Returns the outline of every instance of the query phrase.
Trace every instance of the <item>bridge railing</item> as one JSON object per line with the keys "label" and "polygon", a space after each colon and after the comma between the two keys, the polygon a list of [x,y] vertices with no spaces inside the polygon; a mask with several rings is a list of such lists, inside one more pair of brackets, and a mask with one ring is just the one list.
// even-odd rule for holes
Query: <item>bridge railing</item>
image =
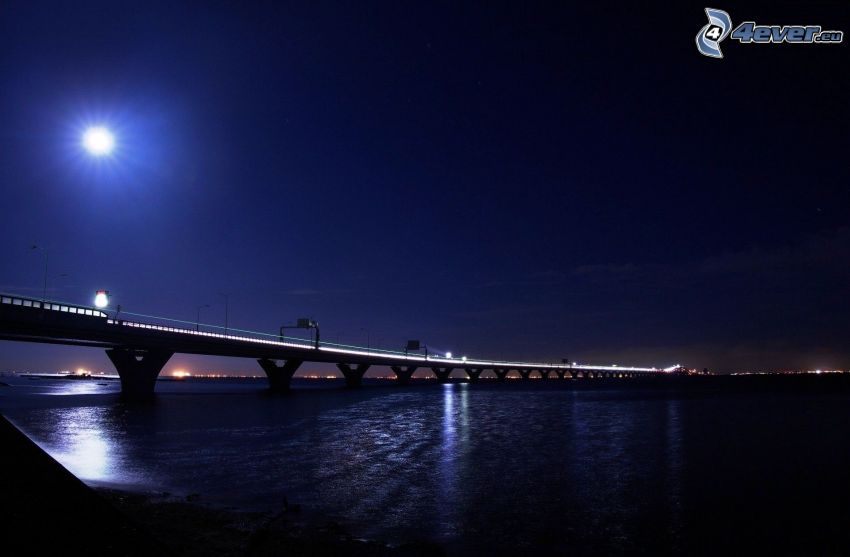
{"label": "bridge railing", "polygon": [[674,367],[664,369],[613,365],[601,366],[574,364],[555,364],[540,362],[505,361],[467,358],[451,358],[378,348],[365,347],[322,341],[317,349],[312,340],[295,337],[286,337],[282,339],[280,335],[247,330],[124,311],[105,310],[58,301],[34,299],[11,294],[0,293],[0,304],[69,314],[106,320],[107,325],[133,328],[244,342],[259,343],[283,347],[318,350],[351,355],[403,359],[421,365],[441,365],[459,367],[469,366],[515,368],[538,368],[576,370],[594,370],[656,372],[671,372]]}
{"label": "bridge railing", "polygon": [[[123,311],[120,313],[110,312],[109,324],[119,324],[127,326],[167,332],[171,332],[237,341],[256,342],[277,346],[307,349],[316,349],[315,341],[311,339],[292,336],[281,337],[280,334],[275,334],[218,325],[214,325],[151,315]],[[392,350],[374,347],[364,347],[327,341],[321,341],[319,349],[327,351],[335,351],[352,354],[371,356],[406,357],[413,359],[425,359],[417,354],[408,354],[400,350]]]}
{"label": "bridge railing", "polygon": [[170,332],[203,337],[248,342],[254,342],[286,347],[292,347],[306,349],[315,348],[311,340],[294,337],[287,337],[283,340],[277,335],[229,327],[225,328],[221,326],[195,323],[176,319],[126,312],[117,313],[113,311],[108,320],[108,324],[165,332]]}
{"label": "bridge railing", "polygon": [[61,302],[56,302],[48,300],[36,300],[8,294],[0,294],[0,303],[15,306],[65,313],[95,317],[107,317],[106,313],[98,309],[94,308]]}

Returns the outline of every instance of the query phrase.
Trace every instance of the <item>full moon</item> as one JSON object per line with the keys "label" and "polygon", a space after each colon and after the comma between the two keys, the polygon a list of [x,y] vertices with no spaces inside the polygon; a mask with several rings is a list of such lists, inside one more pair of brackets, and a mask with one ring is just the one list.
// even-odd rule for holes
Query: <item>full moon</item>
{"label": "full moon", "polygon": [[85,132],[82,139],[84,148],[91,154],[98,157],[108,155],[113,151],[115,144],[115,140],[113,134],[105,127],[100,126],[88,128]]}

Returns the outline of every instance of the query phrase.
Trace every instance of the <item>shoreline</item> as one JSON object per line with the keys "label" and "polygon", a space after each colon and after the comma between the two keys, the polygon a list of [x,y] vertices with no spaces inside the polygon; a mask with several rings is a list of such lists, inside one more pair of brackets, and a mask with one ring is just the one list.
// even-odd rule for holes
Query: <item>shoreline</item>
{"label": "shoreline", "polygon": [[0,501],[0,521],[6,541],[28,554],[41,554],[58,551],[89,555],[145,555],[168,554],[168,549],[155,540],[146,530],[119,513],[105,500],[46,453],[1,414],[0,416],[0,438],[7,458],[0,459],[0,488],[4,494]]}
{"label": "shoreline", "polygon": [[240,510],[207,504],[193,495],[182,498],[170,494],[123,490],[110,487],[89,487],[40,448],[4,416],[0,414],[0,440],[12,458],[0,459],[0,487],[4,495],[0,500],[0,520],[6,540],[30,555],[58,551],[92,555],[158,556],[165,555],[321,555],[436,556],[446,555],[442,548],[427,542],[416,542],[393,547],[381,542],[356,538],[338,524],[309,513],[301,513],[299,505],[288,504],[278,513]]}

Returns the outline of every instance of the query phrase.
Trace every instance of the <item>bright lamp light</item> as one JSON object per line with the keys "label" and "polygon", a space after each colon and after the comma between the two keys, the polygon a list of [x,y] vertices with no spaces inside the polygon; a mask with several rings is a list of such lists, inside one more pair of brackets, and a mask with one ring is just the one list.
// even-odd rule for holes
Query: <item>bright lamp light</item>
{"label": "bright lamp light", "polygon": [[96,307],[101,309],[107,307],[109,302],[108,291],[102,290],[97,291],[94,299],[94,303]]}
{"label": "bright lamp light", "polygon": [[100,126],[88,128],[83,135],[82,143],[85,148],[90,154],[98,157],[108,155],[113,151],[115,144],[115,139],[112,133],[107,128]]}

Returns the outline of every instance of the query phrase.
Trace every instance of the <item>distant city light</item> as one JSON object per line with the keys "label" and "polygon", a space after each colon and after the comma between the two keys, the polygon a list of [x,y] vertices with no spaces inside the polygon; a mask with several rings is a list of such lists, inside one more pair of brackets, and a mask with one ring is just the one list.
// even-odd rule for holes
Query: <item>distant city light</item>
{"label": "distant city light", "polygon": [[188,372],[183,370],[176,370],[172,372],[172,376],[176,378],[185,378],[190,376],[192,375]]}
{"label": "distant city light", "polygon": [[107,128],[100,126],[88,128],[83,135],[82,142],[85,149],[91,154],[97,157],[109,155],[113,151],[115,144],[115,139],[112,133]]}
{"label": "distant city light", "polygon": [[452,354],[451,352],[447,352],[445,357],[448,358],[452,358]]}
{"label": "distant city light", "polygon": [[94,302],[95,306],[100,309],[107,307],[109,303],[108,291],[104,290],[98,290],[95,295]]}
{"label": "distant city light", "polygon": [[462,358],[461,358],[463,362],[466,362],[467,361],[467,357],[466,356],[462,356]]}

